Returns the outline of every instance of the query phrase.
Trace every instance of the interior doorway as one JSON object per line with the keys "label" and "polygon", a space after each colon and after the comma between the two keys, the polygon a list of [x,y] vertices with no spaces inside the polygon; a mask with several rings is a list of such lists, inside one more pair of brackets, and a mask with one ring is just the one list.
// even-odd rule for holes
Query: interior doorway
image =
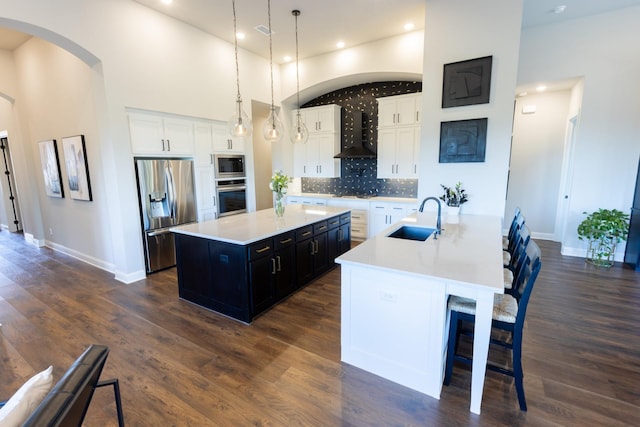
{"label": "interior doorway", "polygon": [[510,220],[516,207],[520,207],[534,238],[558,241],[563,237],[558,226],[561,195],[565,190],[562,181],[565,168],[565,141],[571,101],[571,89],[563,89],[518,97],[515,104],[513,138],[507,196],[505,211],[505,219]]}
{"label": "interior doorway", "polygon": [[0,137],[0,148],[2,152],[2,159],[0,159],[2,172],[6,179],[2,179],[0,185],[0,205],[1,209],[0,216],[3,226],[6,226],[9,231],[16,232],[22,231],[22,227],[21,214],[16,191],[15,177],[13,171],[13,165],[9,145],[9,141],[7,135]]}

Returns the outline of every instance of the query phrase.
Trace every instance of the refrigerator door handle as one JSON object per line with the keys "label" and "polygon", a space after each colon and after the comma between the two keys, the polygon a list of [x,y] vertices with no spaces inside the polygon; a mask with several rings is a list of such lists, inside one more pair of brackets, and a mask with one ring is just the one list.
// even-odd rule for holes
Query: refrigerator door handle
{"label": "refrigerator door handle", "polygon": [[171,217],[175,220],[176,216],[176,194],[174,181],[173,176],[173,172],[168,164],[165,170],[165,176],[167,187],[167,192],[169,208],[169,213]]}
{"label": "refrigerator door handle", "polygon": [[171,233],[170,229],[168,228],[164,228],[155,231],[149,232],[146,233],[148,237],[153,237],[165,234]]}

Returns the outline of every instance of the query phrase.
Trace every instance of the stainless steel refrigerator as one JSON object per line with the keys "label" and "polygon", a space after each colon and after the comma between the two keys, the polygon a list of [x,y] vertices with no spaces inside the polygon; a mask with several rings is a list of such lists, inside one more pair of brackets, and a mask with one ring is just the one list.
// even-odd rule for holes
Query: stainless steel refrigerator
{"label": "stainless steel refrigerator", "polygon": [[193,159],[164,159],[136,158],[135,162],[146,265],[146,271],[149,273],[176,265],[174,237],[168,228],[196,221],[196,215]]}

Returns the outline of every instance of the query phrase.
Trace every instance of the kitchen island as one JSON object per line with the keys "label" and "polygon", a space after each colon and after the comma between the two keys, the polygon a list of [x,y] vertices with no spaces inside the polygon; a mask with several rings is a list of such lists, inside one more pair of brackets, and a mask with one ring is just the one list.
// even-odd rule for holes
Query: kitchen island
{"label": "kitchen island", "polygon": [[444,223],[441,235],[431,235],[425,242],[387,236],[403,226],[435,229],[436,214],[424,212],[411,215],[341,256],[335,261],[341,265],[341,360],[345,362],[439,399],[442,386],[448,330],[447,301],[449,295],[458,295],[476,300],[476,325],[473,355],[471,398],[471,411],[479,414],[487,358],[494,294],[503,292],[503,275],[501,217],[463,215],[456,219],[456,223]]}
{"label": "kitchen island", "polygon": [[179,292],[181,298],[249,324],[255,317],[332,267],[335,258],[350,249],[350,210],[336,207],[291,205],[287,207],[283,217],[277,217],[273,209],[269,209],[225,217],[215,220],[175,227],[171,229],[175,236],[176,258]]}

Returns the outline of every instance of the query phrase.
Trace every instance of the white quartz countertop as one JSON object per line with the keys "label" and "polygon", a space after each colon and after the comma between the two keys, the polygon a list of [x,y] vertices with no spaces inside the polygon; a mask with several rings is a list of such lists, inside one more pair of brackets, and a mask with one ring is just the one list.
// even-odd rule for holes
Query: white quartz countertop
{"label": "white quartz countertop", "polygon": [[248,244],[330,218],[350,211],[340,207],[297,205],[287,205],[283,218],[278,218],[272,208],[258,211],[223,217],[219,219],[175,227],[170,229],[172,232],[230,243],[244,245]]}
{"label": "white quartz countertop", "polygon": [[458,223],[448,223],[446,213],[442,217],[442,234],[435,239],[433,234],[425,241],[417,241],[386,237],[392,232],[404,225],[436,228],[436,212],[414,213],[374,237],[363,242],[338,258],[336,262],[345,265],[364,266],[369,268],[435,278],[489,287],[498,293],[503,293],[502,226],[502,219],[496,216],[460,215],[457,219]]}

